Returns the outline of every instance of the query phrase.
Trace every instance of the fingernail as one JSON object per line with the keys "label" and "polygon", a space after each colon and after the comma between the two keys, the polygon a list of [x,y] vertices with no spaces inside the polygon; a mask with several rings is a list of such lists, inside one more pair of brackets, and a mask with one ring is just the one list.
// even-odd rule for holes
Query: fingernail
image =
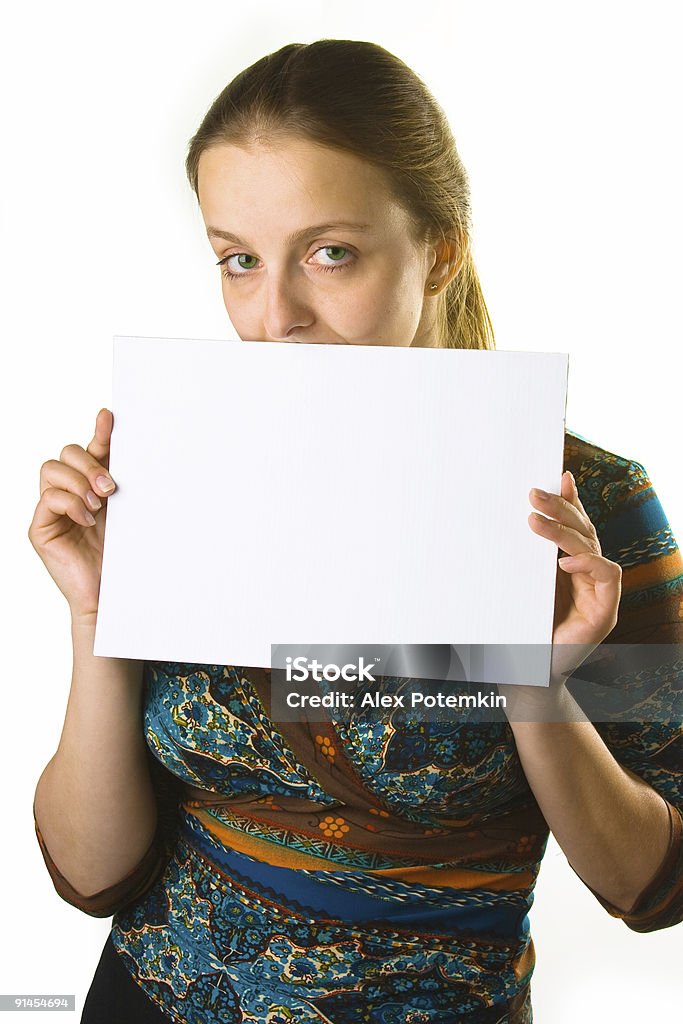
{"label": "fingernail", "polygon": [[90,525],[94,525],[95,523],[95,519],[90,513],[86,511],[85,516],[86,521]]}
{"label": "fingernail", "polygon": [[550,497],[549,493],[537,488],[534,488],[534,492],[537,497],[544,500],[548,499]]}
{"label": "fingernail", "polygon": [[99,489],[107,493],[111,491],[116,487],[113,481],[110,477],[103,475],[97,477],[95,482]]}
{"label": "fingernail", "polygon": [[86,500],[91,509],[97,511],[102,507],[102,503],[96,494],[89,489],[86,495]]}

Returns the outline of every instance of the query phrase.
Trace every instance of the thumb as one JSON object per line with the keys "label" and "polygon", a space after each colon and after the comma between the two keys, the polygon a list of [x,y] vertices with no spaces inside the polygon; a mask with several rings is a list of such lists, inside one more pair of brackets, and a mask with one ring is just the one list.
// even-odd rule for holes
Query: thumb
{"label": "thumb", "polygon": [[99,462],[108,468],[108,464],[110,448],[110,439],[113,427],[113,413],[109,410],[103,407],[98,413],[96,418],[95,431],[92,439],[88,445],[86,450]]}

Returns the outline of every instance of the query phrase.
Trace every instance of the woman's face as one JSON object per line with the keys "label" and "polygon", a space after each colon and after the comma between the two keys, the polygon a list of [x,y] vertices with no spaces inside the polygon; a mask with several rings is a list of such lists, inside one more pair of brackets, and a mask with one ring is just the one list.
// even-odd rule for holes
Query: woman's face
{"label": "woman's face", "polygon": [[437,260],[435,248],[414,242],[408,216],[390,195],[383,173],[357,156],[297,138],[245,147],[222,143],[203,152],[198,165],[198,194],[208,236],[221,265],[224,304],[234,327],[242,340],[371,345],[431,346],[436,344],[434,291],[428,295],[428,277]]}

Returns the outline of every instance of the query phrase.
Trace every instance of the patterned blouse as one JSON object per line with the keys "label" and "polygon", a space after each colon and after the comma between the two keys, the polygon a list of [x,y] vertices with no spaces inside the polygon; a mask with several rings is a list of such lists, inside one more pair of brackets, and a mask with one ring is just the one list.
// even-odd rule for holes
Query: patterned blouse
{"label": "patterned blouse", "polygon": [[[87,899],[74,890],[53,863],[36,823],[42,854],[60,897],[94,917],[114,915],[111,938],[131,976],[155,1004],[173,1020],[190,1024],[361,1024],[530,1024],[530,983],[536,957],[527,919],[549,831],[524,775],[508,721],[413,722],[377,714],[342,720],[330,711],[325,722],[272,723],[269,671],[235,666],[146,662],[144,668],[144,728],[160,812],[156,838],[138,866],[119,883]],[[606,911],[640,933],[669,927],[683,919],[683,800],[680,711],[683,626],[683,560],[644,468],[566,432],[564,465],[574,473],[582,503],[597,530],[605,556],[623,566],[619,622],[604,644],[657,644],[671,653],[661,665],[639,666],[617,680],[638,711],[594,726],[617,761],[641,777],[665,799],[670,815],[670,844],[663,863],[627,913],[594,893]]]}

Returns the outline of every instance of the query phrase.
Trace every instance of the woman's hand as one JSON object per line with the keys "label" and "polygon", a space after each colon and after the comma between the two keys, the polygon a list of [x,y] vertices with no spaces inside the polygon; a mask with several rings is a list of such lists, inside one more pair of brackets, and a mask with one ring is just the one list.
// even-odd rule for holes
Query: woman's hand
{"label": "woman's hand", "polygon": [[566,471],[561,478],[561,495],[547,494],[537,489],[530,491],[530,502],[538,512],[529,514],[529,525],[534,532],[556,544],[566,556],[558,560],[560,570],[557,576],[553,633],[553,645],[589,645],[591,649],[598,645],[612,630],[616,624],[621,590],[621,566],[603,557],[596,531],[581,503],[572,473]]}
{"label": "woman's hand", "polygon": [[40,497],[28,533],[29,540],[69,604],[73,621],[94,623],[97,617],[107,497],[113,493],[115,485],[108,473],[110,439],[113,426],[113,415],[108,409],[101,409],[96,418],[94,437],[85,450],[78,444],[69,444],[62,451],[59,460],[49,460],[42,465],[40,473]]}
{"label": "woman's hand", "polygon": [[499,691],[508,698],[508,708],[553,710],[563,702],[566,676],[576,669],[612,630],[616,624],[621,591],[621,567],[603,556],[596,531],[581,503],[573,476],[566,470],[562,477],[560,495],[548,494],[535,488],[530,491],[530,502],[539,511],[529,514],[529,525],[534,532],[555,544],[566,556],[558,560],[552,644],[550,688],[499,684]]}

